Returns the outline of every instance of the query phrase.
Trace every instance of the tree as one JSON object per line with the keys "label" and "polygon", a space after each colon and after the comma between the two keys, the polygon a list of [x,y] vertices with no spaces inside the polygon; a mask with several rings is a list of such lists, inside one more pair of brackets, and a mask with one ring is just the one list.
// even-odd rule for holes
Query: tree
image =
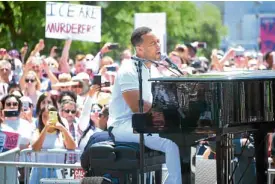
{"label": "tree", "polygon": [[226,27],[222,25],[222,21],[221,14],[218,8],[214,5],[210,3],[202,3],[202,5],[201,6],[197,8],[198,16],[197,23],[197,27],[196,31],[193,36],[189,38],[189,41],[202,41],[207,43],[207,49],[203,50],[202,50],[201,54],[209,57],[211,53],[213,48],[219,48],[219,47],[222,37],[226,35],[227,31]]}

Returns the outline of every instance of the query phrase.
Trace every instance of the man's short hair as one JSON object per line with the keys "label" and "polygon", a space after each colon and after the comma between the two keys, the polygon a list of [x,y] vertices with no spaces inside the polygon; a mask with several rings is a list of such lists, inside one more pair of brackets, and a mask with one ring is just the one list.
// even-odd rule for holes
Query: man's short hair
{"label": "man's short hair", "polygon": [[75,102],[71,100],[63,100],[61,103],[61,107],[60,105],[61,109],[63,109],[65,105],[69,104],[74,106],[75,108],[76,109],[77,109],[77,105],[76,102]]}
{"label": "man's short hair", "polygon": [[131,42],[134,47],[142,43],[143,41],[142,36],[152,31],[153,30],[147,27],[140,27],[136,29],[135,29],[132,34],[131,37]]}

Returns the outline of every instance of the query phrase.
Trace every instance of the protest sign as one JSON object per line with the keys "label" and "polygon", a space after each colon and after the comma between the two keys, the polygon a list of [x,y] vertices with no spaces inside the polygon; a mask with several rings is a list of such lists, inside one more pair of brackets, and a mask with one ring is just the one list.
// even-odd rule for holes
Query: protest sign
{"label": "protest sign", "polygon": [[260,19],[260,28],[261,46],[261,52],[264,53],[268,52],[269,51],[275,50],[275,15],[271,16],[261,16]]}
{"label": "protest sign", "polygon": [[3,152],[4,152],[17,147],[19,143],[19,134],[17,133],[4,131],[0,131],[0,153]]}
{"label": "protest sign", "polygon": [[67,39],[86,41],[97,42],[101,42],[101,7],[97,6],[93,6],[74,4],[64,3],[50,2],[46,2],[46,15],[45,36],[46,38]]}

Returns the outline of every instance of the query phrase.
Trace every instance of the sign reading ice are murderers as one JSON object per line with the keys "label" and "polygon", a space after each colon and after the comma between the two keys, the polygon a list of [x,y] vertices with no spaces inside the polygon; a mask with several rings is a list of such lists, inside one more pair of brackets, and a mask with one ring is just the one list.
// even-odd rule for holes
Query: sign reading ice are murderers
{"label": "sign reading ice are murderers", "polygon": [[100,42],[101,40],[101,7],[97,6],[91,6],[75,4],[64,3],[50,2],[46,2],[46,18],[45,33],[45,37],[50,38],[79,40],[83,41]]}

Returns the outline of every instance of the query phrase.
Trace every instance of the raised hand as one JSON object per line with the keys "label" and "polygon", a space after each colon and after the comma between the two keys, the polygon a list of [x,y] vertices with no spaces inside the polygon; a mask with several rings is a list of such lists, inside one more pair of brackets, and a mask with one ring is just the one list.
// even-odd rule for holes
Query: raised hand
{"label": "raised hand", "polygon": [[108,42],[106,43],[105,43],[103,47],[102,47],[100,52],[103,54],[104,54],[111,51],[109,48],[109,46],[112,44]]}

